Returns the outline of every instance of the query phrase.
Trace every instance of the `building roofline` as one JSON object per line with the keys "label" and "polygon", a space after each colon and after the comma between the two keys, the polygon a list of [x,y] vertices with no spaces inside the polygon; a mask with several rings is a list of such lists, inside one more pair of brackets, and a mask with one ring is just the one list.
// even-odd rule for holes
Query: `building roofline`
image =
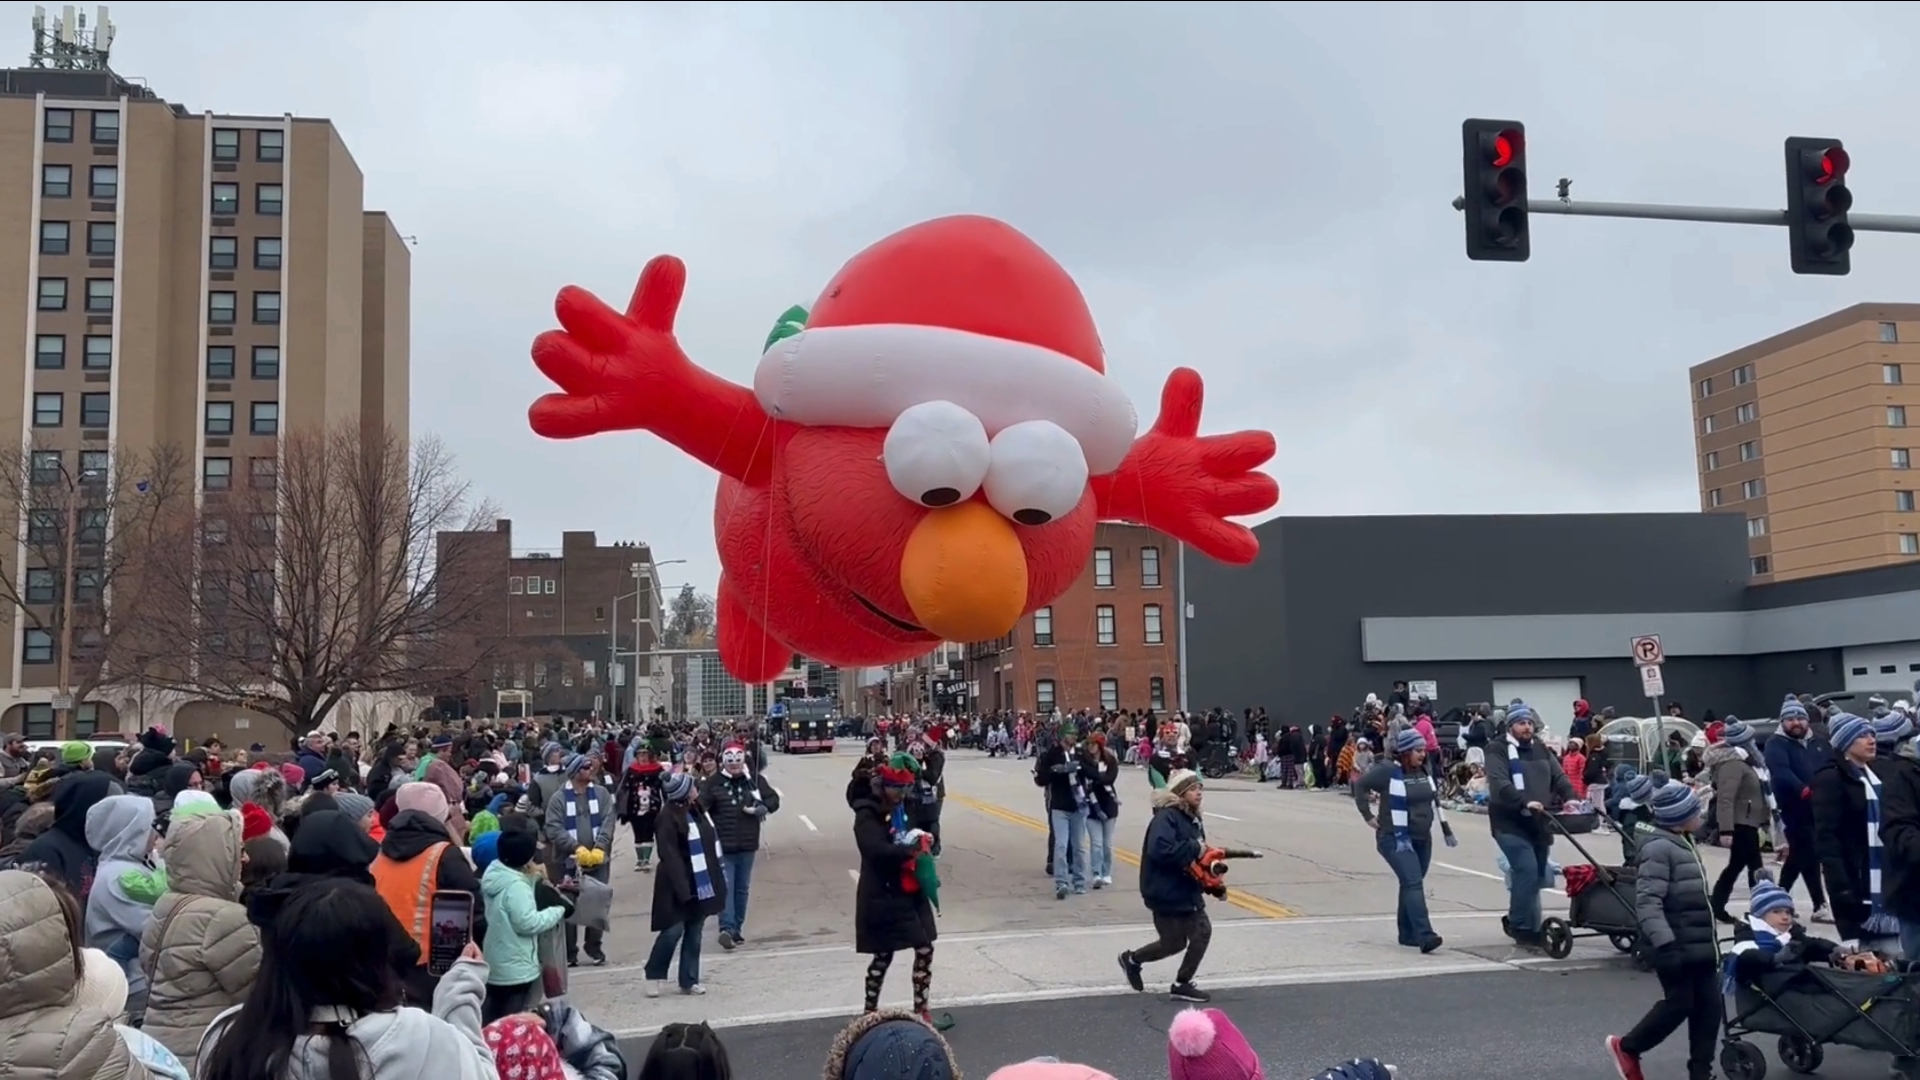
{"label": "building roofline", "polygon": [[1783,351],[1841,329],[1867,322],[1900,321],[1920,321],[1920,303],[1865,302],[1850,306],[1694,365],[1688,369],[1691,377],[1699,377],[1729,366],[1737,366],[1748,361]]}

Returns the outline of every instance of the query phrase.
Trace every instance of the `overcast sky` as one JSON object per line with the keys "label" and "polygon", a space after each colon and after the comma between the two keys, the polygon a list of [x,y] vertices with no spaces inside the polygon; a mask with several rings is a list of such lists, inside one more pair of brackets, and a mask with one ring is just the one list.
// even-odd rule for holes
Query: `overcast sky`
{"label": "overcast sky", "polygon": [[[775,316],[816,293],[848,255],[903,225],[958,211],[1002,216],[1049,248],[1089,293],[1110,361],[1149,423],[1166,371],[1190,363],[1208,378],[1207,427],[1272,429],[1284,514],[1695,510],[1687,366],[1852,302],[1913,300],[1920,238],[1862,234],[1849,278],[1795,278],[1782,230],[1536,216],[1530,264],[1468,263],[1458,213],[1460,120],[1472,114],[1526,122],[1536,199],[1564,175],[1586,199],[1780,207],[1785,135],[1845,138],[1860,211],[1920,213],[1920,82],[1913,78],[1920,12],[1821,5],[1827,34],[1798,6],[1667,4],[1650,20],[1639,5],[1511,5],[1021,4],[115,4],[115,67],[189,109],[331,117],[366,174],[368,201],[420,240],[414,257],[413,429],[444,435],[473,479],[515,519],[517,547],[556,544],[563,528],[652,543],[658,559],[688,559],[662,576],[710,588],[717,574],[711,531],[712,474],[646,434],[552,444],[529,433],[525,408],[548,385],[527,359],[560,285],[578,282],[619,303],[650,255],[673,252],[690,265],[680,338],[698,363],[745,382]],[[10,2],[12,40],[24,52],[30,4]]]}

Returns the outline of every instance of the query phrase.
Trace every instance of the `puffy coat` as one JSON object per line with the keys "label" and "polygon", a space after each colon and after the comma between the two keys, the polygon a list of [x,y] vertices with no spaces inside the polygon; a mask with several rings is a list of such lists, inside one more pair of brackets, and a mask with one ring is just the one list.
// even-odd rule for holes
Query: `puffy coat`
{"label": "puffy coat", "polygon": [[[781,799],[762,774],[733,777],[720,770],[701,784],[700,803],[710,812],[723,853],[749,853],[758,851],[762,824],[766,815],[779,811]],[[755,814],[755,806],[764,807],[765,814]]]}
{"label": "puffy coat", "polygon": [[56,895],[35,875],[19,871],[0,871],[0,972],[0,1075],[10,1080],[150,1080],[147,1070],[133,1059],[114,1026],[117,1018],[99,1009],[75,1007],[71,1002],[78,982],[72,936]]}
{"label": "puffy coat", "polygon": [[172,1051],[191,1070],[194,1066],[202,1034],[216,1016],[245,1000],[260,966],[259,936],[240,902],[241,823],[231,814],[194,815],[171,823],[165,849],[169,890],[158,902],[141,938],[141,960],[150,980],[144,1031]]}
{"label": "puffy coat", "polygon": [[496,986],[518,986],[540,979],[541,971],[538,955],[538,937],[561,922],[565,915],[564,908],[538,909],[533,883],[526,873],[497,860],[489,865],[480,880],[487,918],[483,950],[487,963],[487,983]]}
{"label": "puffy coat", "polygon": [[1646,829],[1637,849],[1636,912],[1639,928],[1654,950],[1678,949],[1686,964],[1718,963],[1716,928],[1705,868],[1697,849],[1689,837],[1666,829]]}
{"label": "puffy coat", "polygon": [[1155,915],[1175,916],[1192,914],[1204,908],[1202,885],[1188,870],[1204,853],[1206,842],[1203,822],[1186,809],[1168,788],[1153,792],[1152,801],[1155,811],[1146,830],[1142,850],[1139,886],[1145,906]]}
{"label": "puffy coat", "polygon": [[1764,831],[1771,826],[1771,816],[1766,800],[1766,792],[1752,763],[1737,748],[1721,744],[1709,748],[1704,755],[1705,763],[1711,771],[1711,781],[1715,798],[1715,819],[1719,829],[1728,834],[1737,826],[1745,826]]}
{"label": "puffy coat", "polygon": [[908,890],[905,867],[919,849],[894,842],[891,811],[870,783],[862,792],[850,788],[848,802],[854,813],[853,831],[861,862],[855,904],[856,951],[868,955],[931,946],[938,935],[932,904],[924,892]]}
{"label": "puffy coat", "polygon": [[1875,769],[1882,782],[1880,797],[1880,831],[1883,844],[1883,904],[1904,922],[1920,922],[1920,742],[1910,739],[1899,745],[1892,755],[1883,755],[1876,759]]}
{"label": "puffy coat", "polygon": [[1846,939],[1858,938],[1871,911],[1866,797],[1857,769],[1838,752],[1831,753],[1814,774],[1811,781],[1814,842],[1837,931]]}

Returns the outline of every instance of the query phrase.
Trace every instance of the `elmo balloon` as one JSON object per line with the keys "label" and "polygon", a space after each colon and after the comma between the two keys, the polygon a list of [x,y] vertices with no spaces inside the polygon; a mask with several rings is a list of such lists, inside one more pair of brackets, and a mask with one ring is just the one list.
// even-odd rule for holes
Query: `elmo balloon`
{"label": "elmo balloon", "polygon": [[617,430],[649,430],[720,473],[714,523],[723,572],[717,596],[718,645],[727,670],[747,683],[770,681],[798,654],[844,666],[883,665],[922,655],[941,640],[969,642],[1005,636],[1024,614],[1052,602],[1086,569],[1097,521],[1147,524],[1225,562],[1248,563],[1258,554],[1255,536],[1227,518],[1263,512],[1278,502],[1276,482],[1257,470],[1275,451],[1265,431],[1200,437],[1201,378],[1183,367],[1168,377],[1157,424],[1137,438],[1136,411],[1106,371],[1104,351],[1085,299],[1067,272],[1028,237],[996,219],[962,216],[925,221],[858,253],[829,283],[810,312],[794,309],[775,327],[749,390],[696,367],[675,339],[674,322],[686,283],[683,263],[666,255],[650,261],[624,314],[575,286],[561,290],[555,305],[563,330],[545,332],[533,345],[533,361],[563,392],[544,395],[530,409],[531,427],[546,438],[573,438]]}

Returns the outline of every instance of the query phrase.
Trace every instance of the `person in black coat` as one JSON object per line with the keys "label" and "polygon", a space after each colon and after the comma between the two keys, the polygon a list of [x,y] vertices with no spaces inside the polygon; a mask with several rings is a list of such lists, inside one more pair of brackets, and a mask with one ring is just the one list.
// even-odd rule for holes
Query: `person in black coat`
{"label": "person in black coat", "polygon": [[666,802],[655,821],[656,867],[650,925],[657,935],[645,964],[646,996],[658,997],[677,947],[679,954],[678,983],[681,993],[697,995],[706,993],[700,979],[700,956],[705,920],[724,911],[726,888],[717,831],[699,802],[693,776],[685,771],[668,774],[660,785]]}
{"label": "person in black coat", "polygon": [[1920,741],[1910,738],[1898,743],[1891,754],[1879,756],[1874,766],[1881,780],[1881,834],[1883,842],[1883,893],[1888,910],[1901,920],[1903,953],[1908,959],[1920,960]]}
{"label": "person in black coat", "polygon": [[[1139,877],[1141,895],[1153,919],[1157,940],[1147,946],[1119,954],[1119,963],[1129,984],[1136,992],[1144,989],[1142,966],[1147,963],[1185,952],[1169,994],[1176,1000],[1204,1003],[1211,997],[1192,983],[1211,940],[1211,922],[1205,910],[1203,886],[1190,870],[1207,848],[1201,805],[1204,796],[1199,775],[1183,768],[1172,774],[1166,788],[1153,792],[1152,801],[1155,811],[1144,838]],[[1224,887],[1215,896],[1225,897]]]}
{"label": "person in black coat", "polygon": [[888,763],[875,769],[866,790],[849,789],[848,802],[854,814],[853,831],[861,861],[855,907],[856,951],[871,957],[865,980],[864,1009],[877,1012],[884,980],[897,951],[913,951],[912,982],[914,1011],[930,1022],[928,998],[937,928],[931,900],[920,887],[913,865],[931,843],[930,834],[910,825],[904,803],[917,779],[917,762],[907,754],[896,754]]}
{"label": "person in black coat", "polygon": [[1844,940],[1860,939],[1873,912],[1867,822],[1866,789],[1861,777],[1876,753],[1871,722],[1851,714],[1839,713],[1829,719],[1831,754],[1815,772],[1810,783],[1814,839],[1836,929]]}

